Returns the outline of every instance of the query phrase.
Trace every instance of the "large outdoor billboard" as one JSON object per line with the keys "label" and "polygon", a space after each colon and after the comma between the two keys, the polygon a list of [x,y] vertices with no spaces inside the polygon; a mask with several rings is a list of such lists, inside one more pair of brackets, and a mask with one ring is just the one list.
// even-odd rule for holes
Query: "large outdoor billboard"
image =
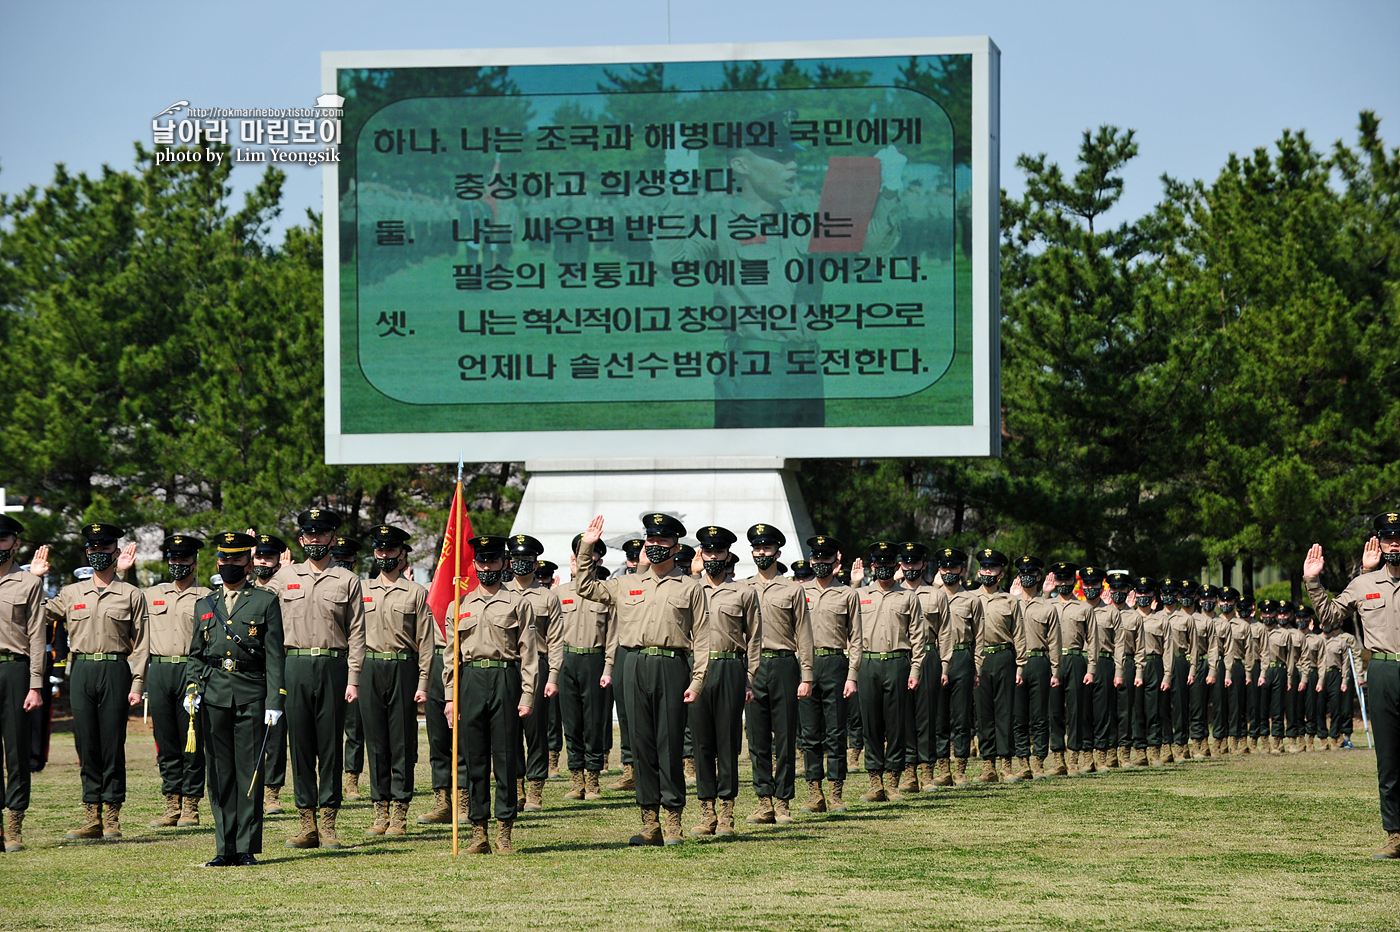
{"label": "large outdoor billboard", "polygon": [[717,46],[323,53],[323,90],[344,98],[340,160],[325,167],[327,461],[344,463],[509,460],[548,457],[779,455],[788,457],[994,455],[998,452],[998,49],[986,38]]}

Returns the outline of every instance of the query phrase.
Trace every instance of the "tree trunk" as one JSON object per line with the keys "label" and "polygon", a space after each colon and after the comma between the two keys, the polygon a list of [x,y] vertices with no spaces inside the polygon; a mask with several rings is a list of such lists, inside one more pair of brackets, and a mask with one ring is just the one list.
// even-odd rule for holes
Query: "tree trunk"
{"label": "tree trunk", "polygon": [[1254,559],[1252,554],[1245,553],[1242,558],[1242,571],[1241,590],[1243,595],[1252,598],[1254,594]]}
{"label": "tree trunk", "polygon": [[1233,573],[1235,562],[1234,557],[1221,557],[1222,583],[1222,588],[1232,586]]}

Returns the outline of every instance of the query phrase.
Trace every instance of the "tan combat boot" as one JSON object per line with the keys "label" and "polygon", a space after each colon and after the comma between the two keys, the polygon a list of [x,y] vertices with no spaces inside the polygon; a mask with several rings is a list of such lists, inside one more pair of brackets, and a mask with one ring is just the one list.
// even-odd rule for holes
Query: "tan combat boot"
{"label": "tan combat boot", "polygon": [[953,785],[957,787],[964,787],[968,786],[970,781],[967,776],[967,770],[968,758],[957,758],[955,762],[953,777]]}
{"label": "tan combat boot", "polygon": [[199,804],[202,797],[196,796],[183,796],[182,801],[182,808],[178,822],[178,827],[197,827],[200,823]]}
{"label": "tan combat boot", "polygon": [[164,794],[165,810],[163,814],[150,822],[149,827],[159,828],[176,826],[180,820],[181,810],[181,797],[177,794]]}
{"label": "tan combat boot", "polygon": [[465,854],[473,854],[488,855],[492,853],[488,837],[486,820],[471,822],[472,830],[470,843],[465,850]]}
{"label": "tan combat boot", "polygon": [[384,835],[388,829],[390,817],[390,803],[386,800],[374,801],[375,819],[373,824],[365,829],[365,835]]}
{"label": "tan combat boot", "polygon": [[921,792],[930,792],[935,791],[939,788],[936,782],[937,776],[934,762],[924,762],[919,765],[918,770],[918,778],[919,788]]}
{"label": "tan combat boot", "polygon": [[338,807],[322,807],[320,811],[319,828],[319,839],[321,848],[338,849],[342,847],[337,835],[336,826],[339,811]]}
{"label": "tan combat boot", "polygon": [[1330,736],[1325,736],[1321,751],[1332,751],[1332,741]]}
{"label": "tan combat boot", "polygon": [[736,833],[734,811],[735,801],[731,799],[719,801],[718,823],[716,833],[720,837],[733,837]]}
{"label": "tan combat boot", "polygon": [[1034,780],[1040,780],[1045,779],[1044,764],[1044,759],[1040,757],[1033,757],[1030,759],[1032,778]]}
{"label": "tan combat boot", "polygon": [[547,777],[555,777],[559,776],[560,755],[560,751],[550,751],[548,754],[548,760]]}
{"label": "tan combat boot", "polygon": [[1395,859],[1400,858],[1400,832],[1389,832],[1386,843],[1373,854],[1373,859]]}
{"label": "tan combat boot", "polygon": [[523,811],[528,812],[539,812],[543,810],[542,797],[545,781],[541,780],[533,780],[528,783]]}
{"label": "tan combat boot", "polygon": [[817,780],[808,780],[809,798],[801,807],[802,811],[812,813],[822,813],[827,811],[827,806],[822,790],[821,781]]}
{"label": "tan combat boot", "polygon": [[296,849],[313,849],[319,847],[319,835],[315,819],[315,811],[311,809],[304,809],[298,808],[299,823],[299,832],[285,842],[285,847]]}
{"label": "tan combat boot", "polygon": [[861,795],[860,799],[865,802],[871,803],[888,801],[884,785],[883,772],[875,771],[868,772],[870,786],[867,792]]}
{"label": "tan combat boot", "polygon": [[1071,750],[1059,756],[1065,760],[1066,771],[1064,775],[1075,776],[1079,776],[1078,752]]}
{"label": "tan combat boot", "polygon": [[120,817],[121,805],[107,804],[103,806],[102,823],[102,836],[104,840],[113,840],[121,838]]}
{"label": "tan combat boot", "polygon": [[1116,748],[1112,748],[1107,750],[1096,753],[1096,762],[1099,766],[1100,771],[1107,769],[1119,769],[1121,765]]}
{"label": "tan combat boot", "polygon": [[450,824],[452,815],[450,803],[450,791],[446,789],[434,789],[434,808],[416,819],[417,824]]}
{"label": "tan combat boot", "polygon": [[987,784],[999,782],[999,775],[993,758],[985,758],[982,773],[973,778],[973,782]]}
{"label": "tan combat boot", "polygon": [[694,757],[685,757],[683,761],[685,781],[686,785],[695,785],[697,782],[697,775]]}
{"label": "tan combat boot", "polygon": [[1017,783],[1021,781],[1015,772],[1014,759],[1007,757],[998,758],[998,774],[1001,782],[1008,783]]}
{"label": "tan combat boot", "polygon": [[1149,761],[1149,765],[1153,767],[1163,766],[1162,753],[1162,745],[1155,745],[1148,748]]}
{"label": "tan combat boot", "polygon": [[632,765],[628,764],[623,766],[623,771],[621,777],[616,781],[609,785],[608,789],[615,791],[635,791],[635,783]]}
{"label": "tan combat boot", "polygon": [[409,807],[409,803],[396,801],[391,804],[391,812],[389,822],[385,834],[391,836],[402,836],[408,834],[406,829]]}
{"label": "tan combat boot", "polygon": [[847,763],[848,769],[853,769],[857,768],[859,764],[861,751],[856,747],[849,747],[847,755]]}
{"label": "tan combat boot", "polygon": [[23,822],[25,814],[23,810],[8,809],[6,813],[6,820],[4,828],[4,850],[11,853],[25,850],[22,834]]}
{"label": "tan combat boot", "polygon": [[629,838],[629,846],[662,846],[663,842],[661,826],[656,808],[648,807],[641,807],[641,814],[643,826],[642,832]]}
{"label": "tan combat boot", "polygon": [[888,772],[888,780],[885,787],[886,791],[886,800],[893,802],[901,801],[905,798],[898,786],[898,781],[901,773]]}
{"label": "tan combat boot", "polygon": [[775,822],[777,824],[793,824],[795,821],[790,812],[789,804],[789,800],[783,799],[779,797],[773,797],[772,801],[773,803]]}
{"label": "tan combat boot", "polygon": [[1034,774],[1028,757],[1018,757],[1013,759],[1013,771],[1016,777],[1020,780],[1033,780]]}
{"label": "tan combat boot", "polygon": [[495,850],[497,854],[509,855],[516,853],[512,837],[513,825],[515,820],[511,819],[497,820],[497,829]]}
{"label": "tan combat boot", "polygon": [[916,765],[909,765],[901,774],[897,784],[897,789],[902,793],[916,793],[920,792],[920,787],[916,771]]}
{"label": "tan combat boot", "polygon": [[1281,739],[1270,736],[1266,736],[1267,746],[1269,755],[1276,756],[1282,754],[1281,747],[1282,743]]}
{"label": "tan combat boot", "polygon": [[346,800],[358,800],[361,798],[359,790],[359,782],[360,774],[356,772],[346,771],[344,775],[343,795]]}
{"label": "tan combat boot", "polygon": [[570,770],[570,789],[564,794],[564,798],[570,800],[583,800],[585,792],[583,771],[579,770]]}
{"label": "tan combat boot", "polygon": [[465,788],[459,787],[458,800],[458,810],[457,817],[459,826],[470,824],[469,810],[470,810],[468,794]]}
{"label": "tan combat boot", "polygon": [[711,799],[701,799],[701,821],[693,827],[689,833],[693,836],[714,836],[718,825],[715,807],[715,801]]}
{"label": "tan combat boot", "polygon": [[275,787],[267,786],[264,791],[264,816],[284,814],[284,809],[280,802],[280,791],[281,787]]}
{"label": "tan combat boot", "polygon": [[664,808],[663,829],[663,846],[670,846],[680,845],[684,842],[682,824],[682,809]]}
{"label": "tan combat boot", "polygon": [[776,820],[772,796],[759,797],[759,806],[745,821],[751,824],[774,824]]}
{"label": "tan combat boot", "polygon": [[951,768],[951,761],[947,758],[942,758],[937,761],[934,783],[937,787],[951,787],[953,784],[953,778]]}
{"label": "tan combat boot", "polygon": [[516,780],[516,800],[517,806],[523,807],[527,798],[527,793],[525,783],[525,778],[522,776]]}
{"label": "tan combat boot", "polygon": [[101,838],[103,833],[103,825],[102,808],[100,803],[84,803],[85,817],[83,824],[77,828],[68,831],[66,837],[70,839],[88,840]]}
{"label": "tan combat boot", "polygon": [[843,798],[844,781],[840,780],[831,780],[830,786],[829,798],[827,802],[827,812],[846,812],[847,808]]}
{"label": "tan combat boot", "polygon": [[1068,774],[1068,767],[1065,758],[1064,752],[1052,752],[1050,762],[1050,768],[1048,772],[1049,776],[1064,776]]}
{"label": "tan combat boot", "polygon": [[1078,766],[1080,775],[1091,775],[1097,772],[1097,766],[1095,760],[1095,753],[1091,750],[1082,750],[1078,756]]}
{"label": "tan combat boot", "polygon": [[596,800],[601,798],[601,790],[599,784],[600,771],[587,771],[584,780],[584,800]]}

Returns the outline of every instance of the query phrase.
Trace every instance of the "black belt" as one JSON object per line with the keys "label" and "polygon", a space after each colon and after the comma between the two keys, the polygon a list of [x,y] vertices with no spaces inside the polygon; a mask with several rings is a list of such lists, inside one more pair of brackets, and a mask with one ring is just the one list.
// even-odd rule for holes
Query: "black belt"
{"label": "black belt", "polygon": [[242,661],[227,657],[217,663],[216,666],[226,672],[239,672],[257,675],[265,675],[265,666],[260,662]]}

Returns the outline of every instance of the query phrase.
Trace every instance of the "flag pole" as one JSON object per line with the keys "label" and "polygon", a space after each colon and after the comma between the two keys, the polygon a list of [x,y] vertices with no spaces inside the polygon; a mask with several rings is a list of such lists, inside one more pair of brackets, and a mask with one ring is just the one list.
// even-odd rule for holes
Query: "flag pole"
{"label": "flag pole", "polygon": [[454,497],[454,567],[454,597],[451,610],[452,638],[452,649],[453,715],[451,723],[452,741],[452,811],[451,815],[452,831],[452,852],[455,857],[459,854],[459,830],[460,794],[458,757],[459,753],[459,732],[458,723],[460,716],[458,698],[460,694],[460,634],[457,622],[462,591],[461,560],[463,549],[461,515],[464,504],[462,497],[462,479],[463,467],[462,456],[459,452],[459,462]]}

